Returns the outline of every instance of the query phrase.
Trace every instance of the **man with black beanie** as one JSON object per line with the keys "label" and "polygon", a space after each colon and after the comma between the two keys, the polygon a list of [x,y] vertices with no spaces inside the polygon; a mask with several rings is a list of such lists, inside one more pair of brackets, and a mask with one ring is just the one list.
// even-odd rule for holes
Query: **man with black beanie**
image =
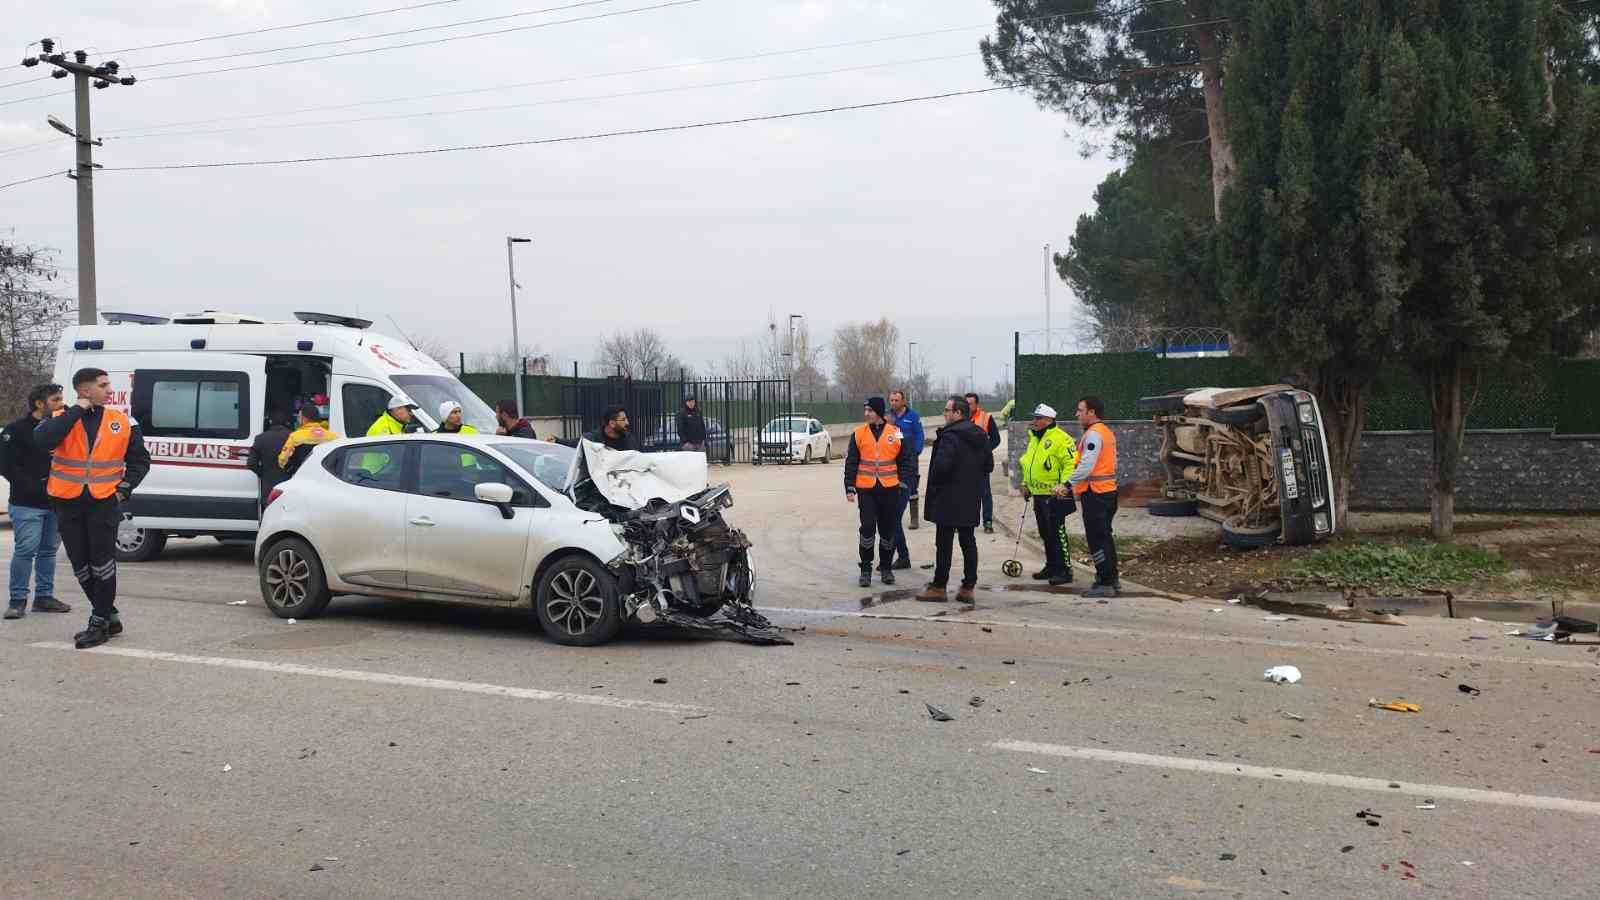
{"label": "man with black beanie", "polygon": [[844,469],[844,486],[848,502],[857,504],[860,518],[859,541],[860,587],[870,587],[875,541],[878,549],[878,566],[882,583],[890,586],[896,581],[892,568],[903,494],[910,491],[916,463],[909,443],[895,424],[886,420],[887,405],[883,397],[873,396],[864,403],[864,424],[857,428],[848,449]]}

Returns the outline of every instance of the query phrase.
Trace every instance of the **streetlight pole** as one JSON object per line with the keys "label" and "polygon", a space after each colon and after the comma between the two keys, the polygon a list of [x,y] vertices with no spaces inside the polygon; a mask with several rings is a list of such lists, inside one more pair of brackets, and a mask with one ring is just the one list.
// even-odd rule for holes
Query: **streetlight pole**
{"label": "streetlight pole", "polygon": [[54,52],[56,42],[47,38],[39,41],[42,51],[39,56],[24,57],[22,66],[32,68],[42,62],[55,67],[51,74],[53,78],[74,77],[75,127],[70,129],[52,116],[48,120],[51,127],[74,138],[76,145],[75,171],[68,176],[76,180],[79,325],[97,324],[97,284],[95,256],[93,197],[93,147],[100,143],[92,136],[89,91],[91,81],[98,90],[116,84],[132,86],[136,78],[119,75],[120,64],[112,60],[96,65],[87,64],[88,52],[81,50],[73,51],[70,60],[67,54]]}
{"label": "streetlight pole", "polygon": [[1050,243],[1045,243],[1044,248],[1046,267],[1046,276],[1044,293],[1045,305],[1045,331],[1046,339],[1044,352],[1049,355],[1052,351],[1051,295],[1053,259]]}
{"label": "streetlight pole", "polygon": [[[910,389],[910,382],[916,381],[914,349],[920,342],[912,341],[908,341],[908,383],[907,388]],[[918,400],[925,399],[918,397]]]}
{"label": "streetlight pole", "polygon": [[976,393],[975,372],[975,356],[969,356],[969,391]]}
{"label": "streetlight pole", "polygon": [[515,397],[519,417],[525,415],[524,404],[524,390],[521,366],[521,348],[518,330],[517,307],[517,282],[515,278],[514,267],[513,244],[531,243],[531,239],[518,237],[506,236],[506,245],[510,297],[513,346],[512,363],[512,376],[515,382]]}
{"label": "streetlight pole", "polygon": [[794,391],[793,378],[795,370],[796,353],[795,334],[795,319],[804,319],[804,314],[790,314],[788,318],[789,336],[788,371],[789,414],[792,418],[794,414]]}

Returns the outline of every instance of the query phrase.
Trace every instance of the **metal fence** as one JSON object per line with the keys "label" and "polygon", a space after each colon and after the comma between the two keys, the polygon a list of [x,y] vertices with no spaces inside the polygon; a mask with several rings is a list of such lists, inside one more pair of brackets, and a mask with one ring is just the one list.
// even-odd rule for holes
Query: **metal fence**
{"label": "metal fence", "polygon": [[707,454],[714,463],[751,462],[754,458],[761,431],[774,419],[795,411],[788,380],[718,381],[640,381],[617,377],[596,380],[572,379],[559,387],[563,438],[571,439],[600,426],[605,408],[618,403],[626,409],[632,430],[643,449],[649,451],[678,450],[683,442],[677,428],[677,415],[687,397],[694,396],[707,426]]}

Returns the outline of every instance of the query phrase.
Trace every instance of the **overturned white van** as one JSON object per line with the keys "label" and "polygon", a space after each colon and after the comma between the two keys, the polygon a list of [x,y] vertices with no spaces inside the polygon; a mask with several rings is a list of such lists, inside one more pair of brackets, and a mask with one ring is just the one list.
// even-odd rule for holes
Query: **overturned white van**
{"label": "overturned white van", "polygon": [[152,470],[130,501],[118,540],[118,559],[143,562],[159,554],[169,537],[214,536],[222,540],[253,541],[259,521],[257,479],[245,464],[248,449],[267,424],[269,411],[292,409],[294,398],[322,393],[329,398],[331,427],[343,436],[363,436],[395,393],[411,398],[429,429],[437,426],[432,417],[443,400],[460,402],[465,422],[489,434],[496,426],[493,410],[444,368],[403,340],[373,332],[369,320],[312,312],[297,312],[295,322],[273,322],[241,315],[208,311],[167,317],[104,312],[105,325],[68,327],[60,341],[54,381],[66,385],[76,370],[92,366],[108,371],[113,390],[110,404],[127,412],[138,422],[152,457]]}

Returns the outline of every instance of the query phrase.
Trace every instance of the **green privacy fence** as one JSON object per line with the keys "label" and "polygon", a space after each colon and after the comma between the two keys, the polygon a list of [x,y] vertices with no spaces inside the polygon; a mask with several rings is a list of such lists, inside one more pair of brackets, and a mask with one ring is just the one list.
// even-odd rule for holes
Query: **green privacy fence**
{"label": "green privacy fence", "polygon": [[[1040,402],[1049,403],[1066,417],[1079,396],[1095,393],[1106,401],[1108,418],[1130,420],[1147,418],[1136,409],[1138,398],[1190,387],[1231,387],[1278,383],[1286,374],[1249,357],[1164,358],[1154,353],[1130,353],[1017,356],[1018,409],[1031,409]],[[1600,359],[1549,359],[1540,360],[1528,369],[1497,369],[1484,371],[1468,417],[1469,429],[1551,429],[1559,435],[1600,435]],[[1368,430],[1431,430],[1431,410],[1426,383],[1404,365],[1390,365],[1378,371],[1369,400]]]}

